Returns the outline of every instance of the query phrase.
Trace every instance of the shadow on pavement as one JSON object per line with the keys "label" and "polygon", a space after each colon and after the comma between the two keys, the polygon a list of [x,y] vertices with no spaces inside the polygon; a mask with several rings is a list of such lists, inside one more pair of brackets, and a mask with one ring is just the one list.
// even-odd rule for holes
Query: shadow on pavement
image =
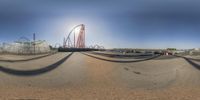
{"label": "shadow on pavement", "polygon": [[187,58],[188,59],[200,62],[200,59],[199,59]]}
{"label": "shadow on pavement", "polygon": [[197,69],[200,70],[200,65],[196,63],[195,64],[192,60],[196,61],[200,61],[197,59],[189,58],[181,56],[177,56],[175,57],[180,57],[184,59],[190,64]]}
{"label": "shadow on pavement", "polygon": [[90,52],[91,54],[104,56],[112,58],[117,58],[130,59],[139,59],[146,58],[150,56],[152,56],[152,54],[146,54],[134,55],[130,55],[116,54],[110,54],[102,53],[94,52]]}
{"label": "shadow on pavement", "polygon": [[161,55],[154,56],[150,58],[139,60],[130,60],[126,61],[118,60],[111,60],[98,57],[94,56],[84,53],[81,53],[87,56],[101,60],[112,62],[121,63],[127,63],[138,62],[150,60],[154,59],[160,56]]}
{"label": "shadow on pavement", "polygon": [[12,69],[1,66],[0,67],[0,71],[1,71],[8,74],[20,76],[33,76],[43,74],[53,70],[66,61],[73,53],[72,53],[68,55],[62,59],[55,63],[51,65],[44,67],[40,69],[30,70],[25,71],[23,70],[24,71],[20,70]]}
{"label": "shadow on pavement", "polygon": [[200,65],[196,63],[195,63],[192,61],[190,61],[194,59],[190,58],[183,57],[185,60],[197,69],[200,70]]}
{"label": "shadow on pavement", "polygon": [[50,56],[55,54],[57,53],[53,53],[49,54],[41,56],[28,59],[18,60],[0,60],[0,61],[5,62],[12,62],[10,63],[17,62],[22,62],[27,61],[40,59],[45,57]]}
{"label": "shadow on pavement", "polygon": [[165,60],[174,59],[178,57],[171,55],[169,55],[165,56],[167,55],[163,55],[153,60]]}

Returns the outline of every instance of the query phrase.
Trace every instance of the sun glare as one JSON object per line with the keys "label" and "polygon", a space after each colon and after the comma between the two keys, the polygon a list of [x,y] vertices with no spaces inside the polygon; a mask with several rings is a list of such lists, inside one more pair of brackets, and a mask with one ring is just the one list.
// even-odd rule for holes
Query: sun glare
{"label": "sun glare", "polygon": [[74,28],[76,29],[74,30],[76,34],[80,32],[80,27],[76,27],[78,28]]}

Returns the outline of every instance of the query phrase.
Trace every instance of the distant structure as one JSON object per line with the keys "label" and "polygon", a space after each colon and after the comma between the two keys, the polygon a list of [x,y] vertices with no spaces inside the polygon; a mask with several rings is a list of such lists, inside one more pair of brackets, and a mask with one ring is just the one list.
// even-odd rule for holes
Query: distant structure
{"label": "distant structure", "polygon": [[4,52],[3,51],[3,47],[1,43],[0,45],[0,53]]}
{"label": "distant structure", "polygon": [[[70,32],[66,38],[64,38],[63,43],[63,48],[85,48],[85,25],[84,24],[80,24],[80,25],[75,26]],[[80,28],[79,32],[78,33],[78,37],[76,37],[76,31],[74,31],[78,28]],[[74,38],[72,42],[71,36],[72,34]],[[77,38],[77,42],[76,40]]]}
{"label": "distant structure", "polygon": [[101,50],[106,49],[104,47],[96,44],[97,45],[91,45],[87,48],[96,49],[103,49]]}
{"label": "distant structure", "polygon": [[59,43],[56,43],[53,48],[59,48],[63,46]]}
{"label": "distant structure", "polygon": [[44,40],[31,41],[27,38],[26,37],[22,37],[20,38],[16,41],[12,43],[3,43],[0,47],[0,52],[3,53],[19,54],[38,54],[47,53],[51,51],[49,44]]}
{"label": "distant structure", "polygon": [[195,48],[192,50],[199,51],[200,51],[200,48]]}
{"label": "distant structure", "polygon": [[189,54],[192,55],[200,55],[200,48],[196,48],[189,50]]}
{"label": "distant structure", "polygon": [[[74,51],[78,50],[79,51],[78,49],[80,49],[80,51],[84,50],[88,51],[86,50],[102,50],[106,49],[102,46],[95,44],[97,45],[94,45],[86,46],[85,41],[85,26],[84,24],[80,24],[80,25],[75,26],[69,33],[67,37],[64,38],[63,43],[63,47],[60,47],[64,50],[67,51],[76,50]],[[81,29],[79,30],[77,31],[79,32],[76,31],[79,27]],[[57,47],[57,46],[58,45],[54,46]],[[79,35],[76,35],[77,34]]]}

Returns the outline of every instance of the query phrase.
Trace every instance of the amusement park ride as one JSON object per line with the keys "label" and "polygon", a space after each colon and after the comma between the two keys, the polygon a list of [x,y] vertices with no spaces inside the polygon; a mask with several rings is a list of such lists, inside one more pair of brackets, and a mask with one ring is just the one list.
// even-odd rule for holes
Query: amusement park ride
{"label": "amusement park ride", "polygon": [[[85,48],[85,25],[81,24],[76,26],[70,31],[70,32],[67,37],[68,38],[64,38],[63,44],[63,48]],[[76,31],[74,31],[78,28],[80,28],[77,39],[77,42],[76,39]],[[73,42],[70,37],[71,37],[72,34],[74,37]]]}
{"label": "amusement park ride", "polygon": [[[104,49],[104,47],[102,46],[97,45],[91,46],[86,47],[85,40],[85,26],[84,24],[80,24],[80,25],[75,26],[69,33],[67,37],[65,39],[64,37],[63,45],[62,49],[69,49],[67,50],[72,49]],[[75,30],[79,29],[78,32]],[[73,39],[70,38],[74,37],[73,38]]]}

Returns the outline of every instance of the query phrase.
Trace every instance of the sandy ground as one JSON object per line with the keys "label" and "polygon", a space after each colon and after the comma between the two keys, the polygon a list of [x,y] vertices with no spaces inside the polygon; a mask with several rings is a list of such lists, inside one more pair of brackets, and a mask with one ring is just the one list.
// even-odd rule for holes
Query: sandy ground
{"label": "sandy ground", "polygon": [[[0,69],[0,100],[27,100],[25,99],[34,100],[99,100],[200,100],[200,71],[195,67],[182,58],[178,58],[169,56],[162,56],[158,58],[151,60],[129,63],[117,63],[106,61],[101,60],[90,57],[77,52],[72,54],[69,58],[60,65],[54,69],[42,74],[30,76],[24,76],[9,74],[5,72]],[[25,62],[11,63],[5,63],[1,62],[0,65],[7,68],[21,70],[25,71],[43,68],[46,66],[53,64],[65,57],[71,53],[59,53],[54,55],[32,61]]]}

